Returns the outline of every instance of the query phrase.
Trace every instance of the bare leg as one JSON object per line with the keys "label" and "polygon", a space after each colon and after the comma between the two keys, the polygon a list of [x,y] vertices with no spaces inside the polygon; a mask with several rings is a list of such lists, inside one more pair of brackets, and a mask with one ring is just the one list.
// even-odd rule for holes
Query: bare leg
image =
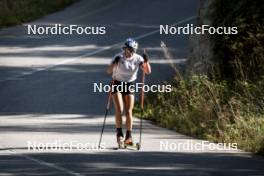
{"label": "bare leg", "polygon": [[132,119],[132,113],[134,105],[134,95],[132,94],[128,94],[130,95],[126,95],[123,97],[124,101],[125,114],[126,118],[126,127],[128,131],[132,131],[133,122]]}
{"label": "bare leg", "polygon": [[122,128],[122,118],[123,106],[123,102],[121,93],[118,92],[112,95],[115,107],[115,116],[116,124],[116,128]]}

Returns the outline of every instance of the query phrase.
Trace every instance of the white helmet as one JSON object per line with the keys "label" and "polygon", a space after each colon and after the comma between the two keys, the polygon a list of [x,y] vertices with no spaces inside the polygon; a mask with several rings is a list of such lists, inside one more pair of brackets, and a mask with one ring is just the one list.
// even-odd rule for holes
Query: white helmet
{"label": "white helmet", "polygon": [[130,49],[134,52],[136,52],[137,48],[138,48],[138,44],[134,39],[130,38],[128,38],[124,44],[123,48],[129,48]]}

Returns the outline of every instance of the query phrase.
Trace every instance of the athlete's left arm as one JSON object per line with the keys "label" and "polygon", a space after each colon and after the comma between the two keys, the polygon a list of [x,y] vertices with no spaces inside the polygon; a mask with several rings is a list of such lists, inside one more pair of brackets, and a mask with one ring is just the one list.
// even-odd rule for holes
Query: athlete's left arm
{"label": "athlete's left arm", "polygon": [[151,72],[151,67],[148,61],[146,62],[145,62],[141,65],[141,69],[145,72],[143,73],[150,74]]}
{"label": "athlete's left arm", "polygon": [[141,69],[145,72],[143,73],[150,74],[151,72],[151,67],[149,63],[149,58],[148,54],[144,51],[144,52],[143,56],[142,56],[144,60],[143,64],[141,64]]}

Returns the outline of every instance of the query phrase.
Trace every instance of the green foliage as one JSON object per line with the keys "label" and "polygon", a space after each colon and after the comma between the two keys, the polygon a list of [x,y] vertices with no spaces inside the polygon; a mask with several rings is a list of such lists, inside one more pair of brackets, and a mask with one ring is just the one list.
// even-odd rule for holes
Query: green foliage
{"label": "green foliage", "polygon": [[238,143],[239,147],[248,151],[259,152],[263,152],[264,130],[264,98],[263,94],[264,86],[264,78],[257,84],[243,83],[239,82],[231,88],[229,84],[225,81],[210,80],[207,76],[199,76],[195,75],[188,80],[174,81],[171,83],[173,86],[173,91],[169,93],[152,93],[147,95],[144,116],[147,119],[151,120],[164,127],[186,134],[196,137],[209,140],[216,142],[229,142]]}
{"label": "green foliage", "polygon": [[212,14],[211,15],[214,26],[234,26],[238,27],[238,35],[213,35],[214,49],[214,54],[213,59],[215,67],[215,71],[214,76],[218,78],[233,81],[239,80],[254,81],[258,80],[260,76],[264,75],[264,32],[264,5],[263,1],[258,0],[254,1],[244,0],[235,0],[231,1],[221,0],[215,0],[211,7]]}
{"label": "green foliage", "polygon": [[214,44],[212,60],[214,71],[210,73],[208,78],[206,75],[193,75],[188,79],[184,79],[176,74],[176,78],[172,81],[173,87],[173,91],[169,93],[155,93],[147,95],[146,105],[144,117],[154,121],[161,126],[169,128],[185,134],[217,142],[238,143],[239,148],[249,151],[256,152],[264,155],[264,56],[264,12],[264,4],[262,1],[236,0],[232,1],[222,0],[215,0],[210,8],[212,20],[214,26],[238,27],[238,35],[214,35],[211,39]]}
{"label": "green foliage", "polygon": [[78,0],[11,0],[13,1],[7,0],[0,0],[0,27],[3,27],[16,25],[33,20],[50,13],[60,10]]}

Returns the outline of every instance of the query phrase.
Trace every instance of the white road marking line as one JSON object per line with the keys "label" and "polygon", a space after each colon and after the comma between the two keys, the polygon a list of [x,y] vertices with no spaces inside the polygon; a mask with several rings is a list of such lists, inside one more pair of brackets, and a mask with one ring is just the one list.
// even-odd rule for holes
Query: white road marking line
{"label": "white road marking line", "polygon": [[[137,39],[135,40],[141,39],[154,34],[159,32],[161,30],[158,29],[156,30],[155,30],[145,34],[143,34],[137,37],[134,37],[134,39]],[[192,16],[190,17],[189,17],[175,23],[174,23],[171,25],[169,26],[177,26],[178,25],[194,19],[196,18],[196,16]]]}
{"label": "white road marking line", "polygon": [[[1,80],[0,81],[1,82],[9,81],[10,80],[14,80],[20,77],[31,75],[41,71],[43,71],[51,69],[60,65],[66,64],[72,62],[81,58],[91,56],[97,54],[115,47],[117,47],[123,44],[123,41],[104,47],[103,47],[99,49],[82,55],[75,57],[71,59],[67,59],[50,66],[45,67],[32,71],[31,71],[14,76]],[[133,38],[137,40],[138,40],[149,36],[159,32],[159,29],[153,31],[137,36]],[[172,24],[171,26],[176,26],[178,25],[194,19],[196,18],[196,16],[193,16],[186,18],[182,20]]]}
{"label": "white road marking line", "polygon": [[6,150],[12,155],[14,155],[19,156],[28,160],[32,161],[41,165],[47,166],[47,167],[55,169],[71,175],[76,176],[84,176],[81,174],[76,172],[63,167],[57,165],[53,163],[46,162],[42,160],[38,159],[35,158],[24,154],[18,153],[13,150]]}

